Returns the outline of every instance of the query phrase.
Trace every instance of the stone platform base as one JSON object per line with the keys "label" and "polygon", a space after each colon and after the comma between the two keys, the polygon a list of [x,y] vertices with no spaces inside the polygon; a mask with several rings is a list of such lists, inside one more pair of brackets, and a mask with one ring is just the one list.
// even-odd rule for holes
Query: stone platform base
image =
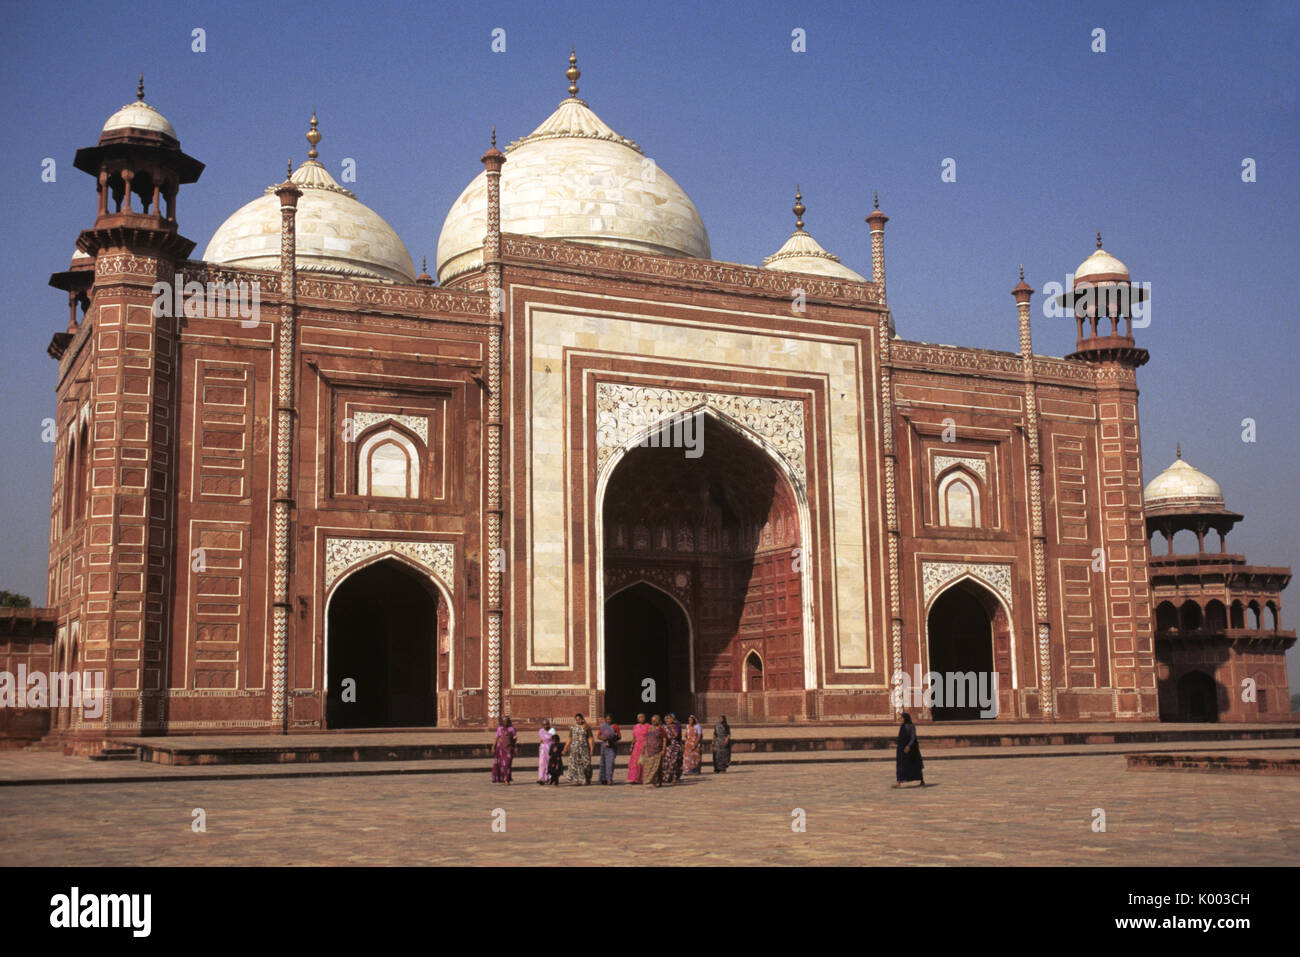
{"label": "stone platform base", "polygon": [[1166,771],[1192,771],[1245,774],[1300,775],[1300,748],[1293,750],[1283,750],[1271,753],[1265,752],[1240,752],[1231,754],[1217,753],[1178,753],[1174,752],[1125,754],[1127,770]]}
{"label": "stone platform base", "polygon": [[[492,736],[485,732],[408,731],[356,733],[335,732],[287,735],[225,735],[115,739],[114,744],[138,748],[141,760],[166,765],[271,764],[376,761],[416,761],[482,759],[491,758]],[[1057,747],[1187,742],[1295,740],[1300,749],[1300,725],[1185,725],[1081,724],[1044,727],[1040,722],[1023,724],[968,722],[921,728],[922,749]],[[897,734],[877,728],[733,726],[733,754],[886,751],[894,748]],[[520,726],[517,758],[537,757],[536,728]],[[631,747],[631,729],[625,728],[619,754],[626,755]],[[712,728],[705,728],[704,751],[711,749]],[[560,729],[561,739],[567,739],[567,728]]]}

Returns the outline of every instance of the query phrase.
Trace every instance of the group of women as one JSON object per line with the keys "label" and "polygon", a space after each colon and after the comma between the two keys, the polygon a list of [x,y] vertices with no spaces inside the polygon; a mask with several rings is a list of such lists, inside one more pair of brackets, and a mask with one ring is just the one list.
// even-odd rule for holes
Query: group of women
{"label": "group of women", "polygon": [[[633,741],[626,782],[657,787],[677,783],[685,774],[701,774],[704,738],[703,729],[693,714],[682,725],[671,712],[664,718],[656,714],[647,719],[645,714],[639,714],[633,730]],[[602,763],[601,783],[612,784],[619,729],[608,717],[596,733],[580,713],[570,728],[568,741],[561,744],[557,728],[544,719],[539,730],[538,784],[558,784],[561,774],[569,784],[591,784],[593,745],[598,733],[607,755]],[[493,782],[510,784],[512,779],[512,765],[518,747],[517,732],[509,715],[499,719],[494,741]],[[713,773],[724,773],[730,764],[731,748],[731,729],[724,714],[715,725],[712,746]]]}

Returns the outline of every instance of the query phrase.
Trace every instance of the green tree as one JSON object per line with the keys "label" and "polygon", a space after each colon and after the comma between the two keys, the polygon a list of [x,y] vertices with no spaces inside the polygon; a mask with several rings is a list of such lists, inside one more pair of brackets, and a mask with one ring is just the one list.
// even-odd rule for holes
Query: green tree
{"label": "green tree", "polygon": [[6,590],[0,590],[0,606],[7,607],[30,607],[32,603],[30,598],[26,596]]}

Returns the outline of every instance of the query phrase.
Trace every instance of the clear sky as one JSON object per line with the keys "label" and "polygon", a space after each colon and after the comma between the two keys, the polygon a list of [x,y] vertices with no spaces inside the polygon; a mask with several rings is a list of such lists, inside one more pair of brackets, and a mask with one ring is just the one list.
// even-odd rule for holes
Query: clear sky
{"label": "clear sky", "polygon": [[[282,177],[286,158],[304,159],[306,122],[314,106],[320,118],[322,162],[338,177],[343,158],[356,160],[358,196],[397,229],[416,260],[433,255],[445,211],[475,173],[493,123],[503,143],[528,133],[563,99],[569,46],[578,47],[582,96],[612,128],[634,140],[691,195],[708,227],[714,258],[756,265],[789,236],[794,183],[802,184],[808,231],[853,269],[871,274],[866,216],[874,189],[886,214],[889,298],[901,337],[1015,351],[1017,265],[1036,288],[1062,281],[1094,249],[1094,233],[1153,290],[1151,325],[1136,334],[1153,358],[1138,374],[1146,480],[1170,464],[1178,441],[1188,461],[1220,481],[1229,507],[1247,516],[1228,543],[1255,563],[1300,566],[1295,309],[1286,305],[1300,262],[1300,3],[1054,3],[384,3],[365,3],[9,4],[0,45],[0,181],[7,185],[8,228],[0,232],[9,298],[0,436],[7,466],[0,501],[0,586],[43,600],[53,448],[41,440],[42,420],[53,415],[56,366],[44,349],[66,322],[65,296],[45,285],[50,272],[63,269],[95,211],[94,181],[71,167],[76,148],[95,144],[103,120],[134,97],[137,72],[145,72],[147,100],[173,121],[185,150],[208,165],[199,183],[182,188],[178,208],[181,231],[202,249],[224,218]],[[1035,297],[1034,346],[1039,353],[1062,355],[1074,347],[1073,321],[1044,318]],[[1300,591],[1291,589],[1282,624],[1300,622]],[[1291,688],[1300,688],[1300,653],[1291,652]],[[944,159],[956,160],[956,182],[940,181]],[[56,160],[55,182],[41,180],[44,158]],[[505,53],[492,52],[495,28],[505,29]],[[806,32],[806,53],[791,50],[796,28]],[[1256,182],[1241,179],[1244,159],[1255,161]],[[1095,28],[1105,29],[1105,52],[1093,52]],[[1256,442],[1241,440],[1246,418],[1254,420]],[[193,30],[203,29],[206,51],[194,52]]]}

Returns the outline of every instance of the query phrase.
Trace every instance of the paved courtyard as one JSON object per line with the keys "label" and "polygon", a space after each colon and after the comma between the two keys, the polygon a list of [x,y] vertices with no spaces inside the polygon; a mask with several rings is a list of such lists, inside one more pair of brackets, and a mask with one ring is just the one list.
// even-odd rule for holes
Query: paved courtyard
{"label": "paved courtyard", "polygon": [[[1123,757],[1114,754],[1026,758],[943,759],[928,763],[929,788],[892,790],[892,762],[744,765],[658,790],[630,786],[541,788],[532,782],[535,762],[516,762],[518,784],[491,785],[486,774],[420,774],[120,782],[0,787],[0,847],[7,865],[61,865],[684,864],[794,865],[965,864],[1032,865],[1297,865],[1300,861],[1299,780],[1295,777],[1190,773],[1126,772]],[[206,811],[206,834],[190,829],[194,808]],[[1092,831],[1094,807],[1105,810],[1105,833]],[[792,830],[796,807],[806,814],[806,831]],[[505,832],[493,832],[494,810],[504,810]]]}

